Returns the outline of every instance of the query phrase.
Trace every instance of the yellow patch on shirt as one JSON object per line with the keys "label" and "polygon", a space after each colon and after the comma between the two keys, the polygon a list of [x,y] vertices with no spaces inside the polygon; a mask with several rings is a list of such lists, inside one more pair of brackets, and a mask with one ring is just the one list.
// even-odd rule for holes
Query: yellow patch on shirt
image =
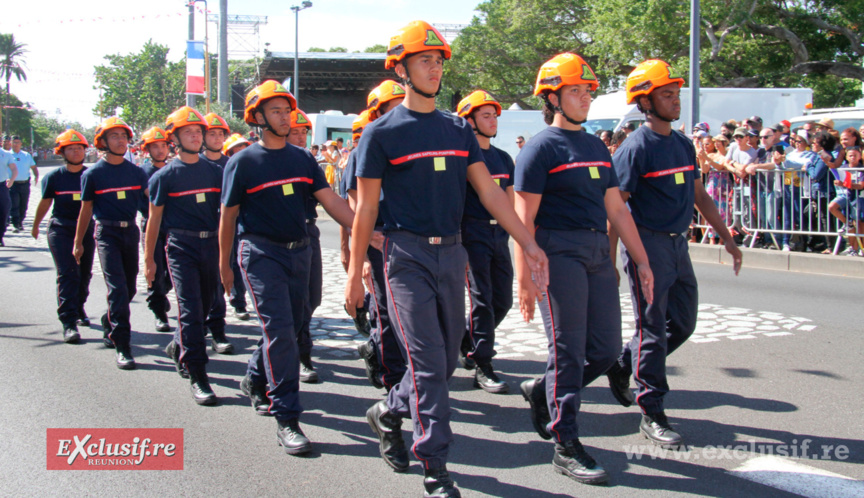
{"label": "yellow patch on shirt", "polygon": [[676,184],[685,184],[685,180],[684,173],[675,173],[675,180]]}
{"label": "yellow patch on shirt", "polygon": [[117,194],[117,198],[121,200],[126,198],[126,192],[124,191],[118,191]]}
{"label": "yellow patch on shirt", "polygon": [[493,179],[495,183],[499,186],[500,186],[500,178],[497,178]]}
{"label": "yellow patch on shirt", "polygon": [[73,201],[80,201],[81,199],[81,198],[80,194],[76,193],[74,194],[73,195]]}
{"label": "yellow patch on shirt", "polygon": [[198,203],[202,203],[206,202],[206,194],[204,193],[197,193],[196,196],[196,202]]}
{"label": "yellow patch on shirt", "polygon": [[437,171],[445,171],[446,169],[446,159],[443,157],[435,157],[434,160],[434,170]]}
{"label": "yellow patch on shirt", "polygon": [[599,171],[597,167],[589,167],[589,171],[591,179],[599,179],[600,177]]}
{"label": "yellow patch on shirt", "polygon": [[282,185],[283,195],[288,196],[286,195],[291,195],[294,193],[293,184],[288,183],[290,184],[284,184]]}

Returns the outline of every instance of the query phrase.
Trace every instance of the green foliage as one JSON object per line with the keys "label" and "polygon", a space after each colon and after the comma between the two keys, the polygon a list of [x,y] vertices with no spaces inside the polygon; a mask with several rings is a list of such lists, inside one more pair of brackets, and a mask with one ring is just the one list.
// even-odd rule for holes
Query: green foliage
{"label": "green foliage", "polygon": [[[10,81],[13,76],[20,82],[26,81],[26,77],[24,56],[27,52],[25,44],[16,41],[13,34],[0,34],[0,78],[5,79],[5,89],[6,97],[4,101],[4,105],[9,106],[14,105],[10,99]],[[13,129],[14,122],[7,120],[4,116],[4,120],[0,125],[0,129]],[[11,120],[17,114],[12,109]]]}
{"label": "green foliage", "polygon": [[363,52],[366,53],[386,53],[387,49],[387,46],[382,44],[376,44],[371,46],[364,49]]}
{"label": "green foliage", "polygon": [[13,94],[6,94],[0,88],[0,94],[3,102],[8,102],[9,108],[3,109],[3,121],[6,126],[3,127],[3,134],[16,135],[20,135],[25,144],[29,146],[30,130],[32,123],[33,112],[28,109],[22,109],[16,108],[24,106],[24,103]]}
{"label": "green foliage", "polygon": [[325,52],[328,51],[324,49],[319,47],[311,47],[306,51],[309,52]]}
{"label": "green foliage", "polygon": [[81,124],[77,122],[60,120],[56,118],[48,116],[44,111],[34,111],[32,119],[32,126],[34,130],[34,139],[36,147],[53,147],[56,137],[62,133],[67,129],[74,129],[85,134],[90,142],[93,138],[93,134],[87,135]]}
{"label": "green foliage", "polygon": [[[244,120],[230,113],[229,105],[216,102],[211,102],[210,111],[217,114],[225,119],[231,129],[231,133],[239,133],[245,135],[252,129],[246,124]],[[205,103],[199,99],[195,107],[202,115],[206,114],[206,110]]]}
{"label": "green foliage", "polygon": [[115,108],[122,108],[120,116],[130,124],[138,135],[152,126],[164,126],[165,118],[175,109],[185,104],[185,61],[170,62],[167,57],[169,51],[168,47],[150,41],[146,43],[140,52],[126,55],[105,55],[108,64],[95,67],[96,83],[94,87],[101,91],[100,99],[93,112],[104,118],[113,115]]}

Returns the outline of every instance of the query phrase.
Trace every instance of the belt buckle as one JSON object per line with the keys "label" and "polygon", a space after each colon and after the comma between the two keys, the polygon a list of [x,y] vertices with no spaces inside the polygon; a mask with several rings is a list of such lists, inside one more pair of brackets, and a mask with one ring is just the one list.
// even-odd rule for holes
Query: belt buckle
{"label": "belt buckle", "polygon": [[489,221],[490,225],[497,225],[498,223],[497,219],[492,219]]}
{"label": "belt buckle", "polygon": [[429,237],[428,240],[429,244],[434,245],[440,245],[442,242],[442,238],[440,237]]}
{"label": "belt buckle", "polygon": [[199,238],[204,239],[209,237],[209,233],[206,231],[202,231],[200,232],[199,233]]}
{"label": "belt buckle", "polygon": [[129,225],[130,224],[126,221],[120,221],[119,224],[120,227],[123,228],[127,228]]}

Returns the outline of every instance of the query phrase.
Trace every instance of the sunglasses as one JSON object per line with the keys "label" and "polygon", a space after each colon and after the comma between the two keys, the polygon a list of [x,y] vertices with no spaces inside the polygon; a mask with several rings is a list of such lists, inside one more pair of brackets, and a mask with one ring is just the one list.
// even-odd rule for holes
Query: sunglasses
{"label": "sunglasses", "polygon": [[764,135],[760,136],[760,139],[768,139],[773,138],[773,135]]}

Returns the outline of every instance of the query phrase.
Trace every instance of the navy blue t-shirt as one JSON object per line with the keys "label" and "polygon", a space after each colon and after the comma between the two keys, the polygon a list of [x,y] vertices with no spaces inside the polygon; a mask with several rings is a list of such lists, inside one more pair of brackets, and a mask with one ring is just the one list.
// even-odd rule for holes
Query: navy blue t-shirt
{"label": "navy blue t-shirt", "polygon": [[[358,190],[356,170],[358,153],[352,153],[349,158],[343,173],[342,180],[342,197],[347,200],[349,190]],[[383,189],[379,201],[379,206],[378,213],[375,225],[376,230],[382,228],[384,224],[382,213],[384,208],[385,198],[384,200]]]}
{"label": "navy blue t-shirt", "polygon": [[289,242],[301,240],[307,236],[306,223],[308,198],[321,189],[329,187],[323,172],[309,152],[298,147],[288,146],[274,150],[255,143],[231,157],[225,170],[222,191],[222,202],[226,207],[240,206],[238,235],[245,233],[262,236],[277,242]]}
{"label": "navy blue t-shirt", "polygon": [[150,202],[156,206],[164,206],[162,218],[162,229],[166,231],[172,229],[195,231],[217,231],[219,222],[220,197],[223,173],[221,168],[213,162],[199,159],[195,164],[188,164],[177,158],[158,171],[149,181]]}
{"label": "navy blue t-shirt", "polygon": [[619,183],[607,148],[599,138],[582,130],[576,131],[550,126],[539,133],[522,148],[517,158],[514,190],[543,195],[534,221],[537,226],[557,230],[591,229],[606,232],[607,214],[605,206],[605,196],[609,188],[617,187]]}
{"label": "navy blue t-shirt", "polygon": [[118,165],[113,165],[102,159],[82,174],[81,181],[82,201],[92,201],[94,216],[97,220],[112,221],[133,221],[144,197],[146,203],[145,191],[148,187],[148,178],[145,172],[138,166],[126,160]]}
{"label": "navy blue t-shirt", "polygon": [[[153,175],[168,165],[166,164],[159,168],[155,167],[151,161],[147,161],[142,165],[140,166],[148,176],[148,179],[153,177]],[[149,199],[142,197],[141,207],[139,207],[139,211],[146,222],[149,215]]]}
{"label": "navy blue t-shirt", "polygon": [[81,205],[81,175],[89,168],[85,167],[77,173],[70,172],[64,165],[42,177],[42,199],[53,199],[52,217],[69,220],[77,220]]}
{"label": "navy blue t-shirt", "polygon": [[203,152],[198,155],[201,159],[209,161],[215,164],[221,168],[224,169],[228,162],[229,157],[223,154],[222,154],[218,160],[214,160],[210,159],[206,156],[204,152]]}
{"label": "navy blue t-shirt", "polygon": [[618,175],[621,190],[631,194],[628,203],[634,222],[638,225],[658,232],[681,233],[687,230],[692,220],[694,207],[694,181],[702,176],[698,167],[693,143],[679,132],[674,131],[668,136],[659,134],[642,125],[628,137],[617,150],[614,157],[614,167]]}
{"label": "navy blue t-shirt", "polygon": [[[489,149],[481,149],[486,167],[495,182],[505,191],[508,187],[513,186],[515,165],[511,157],[506,152],[491,145]],[[482,204],[477,193],[469,183],[467,186],[464,216],[484,220],[491,220],[493,217]]]}
{"label": "navy blue t-shirt", "polygon": [[419,113],[402,106],[397,107],[372,123],[365,130],[357,151],[357,177],[382,179],[382,189],[387,202],[381,210],[384,221],[384,231],[404,230],[422,236],[451,236],[459,233],[464,209],[468,166],[484,160],[471,126],[463,119],[454,115],[446,115],[436,110],[430,113]]}

